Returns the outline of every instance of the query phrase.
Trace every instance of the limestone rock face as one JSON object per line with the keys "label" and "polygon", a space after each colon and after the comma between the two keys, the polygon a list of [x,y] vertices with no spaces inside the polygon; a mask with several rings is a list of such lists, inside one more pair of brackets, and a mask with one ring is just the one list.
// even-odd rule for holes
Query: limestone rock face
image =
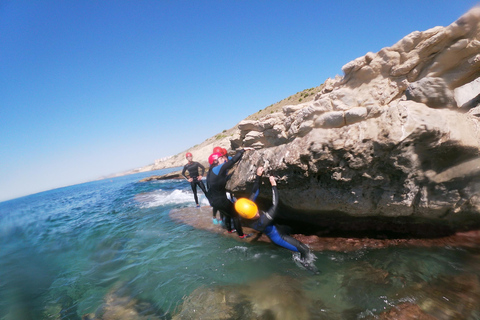
{"label": "limestone rock face", "polygon": [[442,78],[437,78],[427,77],[411,84],[407,89],[405,93],[408,100],[412,100],[418,102],[423,103],[430,107],[435,108],[440,108],[449,107],[454,108],[458,106],[455,100],[453,90],[450,90],[446,83]]}
{"label": "limestone rock face", "polygon": [[[232,148],[249,146],[258,150],[246,154],[236,169],[228,185],[230,190],[247,193],[257,165],[265,165],[268,173],[279,177],[278,186],[282,205],[298,213],[318,217],[325,213],[340,213],[356,217],[405,217],[438,221],[443,221],[456,228],[469,228],[480,223],[480,133],[479,112],[465,110],[478,105],[478,90],[464,90],[461,95],[463,101],[457,101],[456,89],[462,86],[477,83],[480,76],[480,8],[474,8],[447,27],[436,27],[423,32],[413,32],[392,46],[356,59],[343,67],[344,77],[327,80],[323,89],[312,102],[284,107],[282,111],[256,121],[242,121],[238,126],[238,131],[231,140]],[[269,187],[263,187],[263,197],[269,197]]]}

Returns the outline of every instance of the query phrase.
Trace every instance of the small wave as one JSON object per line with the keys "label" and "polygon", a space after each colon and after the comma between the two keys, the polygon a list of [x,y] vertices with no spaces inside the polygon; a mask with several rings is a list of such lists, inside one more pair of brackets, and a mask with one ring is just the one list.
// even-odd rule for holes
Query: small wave
{"label": "small wave", "polygon": [[139,194],[135,196],[135,200],[140,203],[141,208],[149,208],[162,206],[166,205],[177,204],[190,203],[194,201],[193,197],[193,193],[176,189],[178,190],[168,191],[160,190],[152,192]]}

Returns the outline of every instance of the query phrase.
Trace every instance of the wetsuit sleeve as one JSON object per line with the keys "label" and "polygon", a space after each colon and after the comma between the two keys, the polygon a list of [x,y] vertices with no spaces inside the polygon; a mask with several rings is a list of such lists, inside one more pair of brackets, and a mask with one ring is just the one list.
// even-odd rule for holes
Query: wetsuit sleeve
{"label": "wetsuit sleeve", "polygon": [[223,172],[228,170],[233,167],[236,162],[237,162],[242,158],[243,154],[245,151],[246,150],[242,149],[238,151],[232,159],[232,160],[225,162],[220,170],[219,176],[220,175],[222,171]]}
{"label": "wetsuit sleeve", "polygon": [[185,174],[186,170],[187,170],[187,166],[185,165],[183,169],[181,175],[182,173],[182,176],[186,179],[188,179]]}
{"label": "wetsuit sleeve", "polygon": [[250,197],[250,200],[255,201],[259,194],[261,182],[261,176],[256,175],[256,177],[253,188],[252,189],[252,193]]}
{"label": "wetsuit sleeve", "polygon": [[207,189],[207,191],[208,189],[207,194],[209,190],[210,192],[210,177],[212,170],[212,169],[211,167],[207,173],[206,181]]}
{"label": "wetsuit sleeve", "polygon": [[276,186],[272,186],[272,201],[273,203],[269,210],[265,212],[266,217],[270,220],[273,220],[275,217],[277,213],[277,209],[279,201],[278,195],[278,191]]}
{"label": "wetsuit sleeve", "polygon": [[238,151],[237,152],[234,157],[231,157],[233,158],[226,163],[230,162],[235,163],[239,161],[242,157],[245,151],[246,150],[242,149]]}
{"label": "wetsuit sleeve", "polygon": [[198,163],[198,165],[201,169],[201,173],[199,175],[203,176],[205,172],[205,168],[202,164]]}

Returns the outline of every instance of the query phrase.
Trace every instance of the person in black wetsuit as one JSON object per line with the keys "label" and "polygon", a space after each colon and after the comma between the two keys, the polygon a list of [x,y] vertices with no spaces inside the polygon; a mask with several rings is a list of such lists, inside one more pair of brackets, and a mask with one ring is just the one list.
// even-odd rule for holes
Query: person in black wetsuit
{"label": "person in black wetsuit", "polygon": [[[207,192],[205,186],[202,180],[205,171],[205,167],[201,164],[192,160],[193,158],[192,154],[189,152],[185,155],[188,162],[184,167],[182,171],[182,176],[190,182],[196,204],[196,207],[200,207],[198,200],[197,191],[197,184],[201,189],[206,196]],[[189,178],[185,174],[187,170],[189,173]],[[199,168],[201,169],[201,173],[199,175]]]}
{"label": "person in black wetsuit", "polygon": [[[234,164],[242,158],[244,151],[249,150],[253,150],[253,148],[245,148],[239,150],[231,160],[227,160],[221,153],[212,153],[209,158],[210,168],[207,177],[207,188],[208,186],[207,199],[209,200],[212,207],[220,211],[224,214],[226,227],[229,233],[235,232],[236,231],[240,238],[245,238],[249,236],[244,234],[240,222],[238,215],[235,210],[232,201],[229,200],[226,195],[226,186],[228,170],[232,168]],[[231,223],[232,218],[235,230],[232,228]]]}
{"label": "person in black wetsuit", "polygon": [[277,208],[279,201],[275,178],[271,176],[269,178],[272,188],[272,206],[266,211],[259,210],[254,202],[259,195],[261,180],[264,169],[263,167],[258,167],[256,177],[250,198],[251,199],[242,198],[238,199],[234,206],[239,215],[251,221],[248,226],[258,231],[262,232],[274,243],[289,250],[300,253],[300,258],[294,254],[294,260],[299,263],[308,270],[314,273],[318,273],[318,270],[313,263],[315,257],[307,246],[301,242],[290,236],[281,232],[274,223],[274,220],[277,213]]}
{"label": "person in black wetsuit", "polygon": [[[222,224],[222,227],[225,227],[225,221],[224,223],[225,218],[222,212],[217,209],[213,207],[212,208],[212,220],[214,225]],[[216,147],[213,149],[213,153],[218,153],[222,154],[226,161],[232,160],[232,157],[228,155],[228,151],[224,148]],[[219,212],[220,219],[217,219],[217,212]],[[231,193],[230,195],[230,199],[232,202],[233,197]],[[230,175],[228,175],[227,177],[227,181],[228,179]]]}

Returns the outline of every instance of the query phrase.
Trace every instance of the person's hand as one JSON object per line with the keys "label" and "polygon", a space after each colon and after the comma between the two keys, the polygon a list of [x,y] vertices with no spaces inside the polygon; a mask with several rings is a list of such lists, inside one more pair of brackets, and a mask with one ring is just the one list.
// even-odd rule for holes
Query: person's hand
{"label": "person's hand", "polygon": [[264,169],[261,165],[259,168],[258,166],[256,173],[258,176],[262,176],[264,171]]}
{"label": "person's hand", "polygon": [[189,182],[193,182],[193,178],[189,178],[188,181]]}
{"label": "person's hand", "polygon": [[276,186],[277,185],[276,182],[275,177],[271,176],[270,175],[269,179],[272,186]]}
{"label": "person's hand", "polygon": [[251,147],[244,147],[243,149],[246,151],[253,150],[255,149]]}
{"label": "person's hand", "polygon": [[196,178],[199,180],[202,180],[203,177],[200,175]]}

